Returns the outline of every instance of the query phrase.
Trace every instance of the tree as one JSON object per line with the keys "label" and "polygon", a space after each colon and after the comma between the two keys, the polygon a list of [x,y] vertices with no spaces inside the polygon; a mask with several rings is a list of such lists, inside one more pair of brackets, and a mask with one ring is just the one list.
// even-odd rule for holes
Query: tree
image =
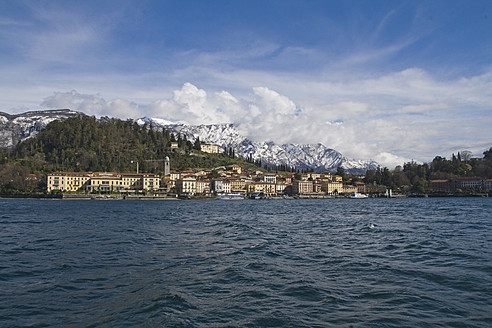
{"label": "tree", "polygon": [[0,166],[0,192],[6,193],[17,192],[31,192],[36,187],[29,178],[29,169],[20,165],[17,165],[13,163],[7,163]]}
{"label": "tree", "polygon": [[201,150],[201,143],[199,137],[197,136],[194,143],[194,147],[192,147],[196,150]]}
{"label": "tree", "polygon": [[425,188],[426,184],[425,181],[419,178],[418,177],[416,181],[415,181],[411,190],[416,193],[420,193],[421,194],[425,192]]}
{"label": "tree", "polygon": [[472,156],[472,152],[467,150],[465,150],[461,152],[461,156],[462,160],[466,162],[471,160]]}
{"label": "tree", "polygon": [[387,167],[384,167],[381,173],[382,174],[381,179],[381,184],[388,186],[391,186],[391,173]]}
{"label": "tree", "polygon": [[376,182],[376,170],[374,169],[371,169],[367,170],[364,178],[364,182],[367,184]]}
{"label": "tree", "polygon": [[482,158],[485,160],[492,160],[492,147],[488,150],[483,152],[484,157]]}

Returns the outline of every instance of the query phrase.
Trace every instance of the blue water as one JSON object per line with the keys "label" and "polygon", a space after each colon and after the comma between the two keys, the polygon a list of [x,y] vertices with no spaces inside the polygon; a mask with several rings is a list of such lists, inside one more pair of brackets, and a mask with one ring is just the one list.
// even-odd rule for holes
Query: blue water
{"label": "blue water", "polygon": [[367,199],[205,201],[72,201],[50,200],[0,200],[0,327],[492,327],[492,198],[438,198],[432,199]]}

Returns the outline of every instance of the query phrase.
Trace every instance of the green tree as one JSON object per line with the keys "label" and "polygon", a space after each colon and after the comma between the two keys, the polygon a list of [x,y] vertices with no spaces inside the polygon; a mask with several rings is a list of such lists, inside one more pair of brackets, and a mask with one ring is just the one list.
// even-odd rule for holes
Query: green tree
{"label": "green tree", "polygon": [[487,161],[492,161],[492,147],[490,148],[489,149],[489,150],[484,151],[483,154],[484,155],[483,159]]}
{"label": "green tree", "polygon": [[196,150],[201,150],[201,143],[199,137],[197,136],[194,143],[194,147],[192,147]]}

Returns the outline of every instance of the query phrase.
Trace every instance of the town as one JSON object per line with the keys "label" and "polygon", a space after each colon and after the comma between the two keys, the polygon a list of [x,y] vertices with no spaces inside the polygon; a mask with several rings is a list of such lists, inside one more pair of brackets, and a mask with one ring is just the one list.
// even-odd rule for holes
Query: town
{"label": "town", "polygon": [[[352,181],[344,182],[341,176],[329,172],[285,173],[284,174],[259,171],[245,171],[238,165],[223,166],[210,169],[191,169],[180,171],[170,171],[170,157],[166,157],[164,165],[164,173],[163,177],[152,173],[85,172],[56,172],[47,175],[47,193],[57,192],[79,194],[96,193],[94,194],[110,193],[128,196],[146,195],[155,198],[167,198],[171,197],[188,198],[225,198],[225,196],[235,196],[239,198],[283,198],[287,197],[308,198],[324,198],[339,197],[364,198],[369,191],[374,196],[401,197],[406,195],[393,195],[389,189],[374,189],[374,185],[368,185],[361,181]],[[440,193],[468,189],[481,190],[487,192],[492,190],[492,179],[463,177],[452,180],[430,180],[428,192]]]}
{"label": "town", "polygon": [[210,169],[192,169],[181,171],[171,171],[169,157],[166,157],[164,167],[164,176],[148,173],[84,172],[56,172],[47,175],[47,189],[48,193],[56,191],[74,193],[118,193],[128,195],[133,195],[141,193],[149,194],[155,197],[167,197],[171,196],[184,198],[197,197],[213,197],[231,194],[254,198],[271,198],[292,195],[309,198],[322,198],[327,196],[363,194],[367,191],[364,182],[356,182],[352,184],[343,183],[342,177],[329,172],[319,173],[287,173],[283,174],[258,171],[243,171],[240,165],[223,166]]}

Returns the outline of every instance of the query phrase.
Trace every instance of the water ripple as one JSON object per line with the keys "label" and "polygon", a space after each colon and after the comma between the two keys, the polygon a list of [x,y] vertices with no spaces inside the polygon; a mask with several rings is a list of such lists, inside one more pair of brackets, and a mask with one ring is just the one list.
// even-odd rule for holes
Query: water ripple
{"label": "water ripple", "polygon": [[369,199],[363,202],[344,200],[300,200],[217,202],[190,201],[182,202],[91,202],[24,200],[0,200],[0,255],[0,327],[113,327],[117,326],[148,327],[489,327],[492,321],[492,219],[490,215],[492,202],[488,199]]}

